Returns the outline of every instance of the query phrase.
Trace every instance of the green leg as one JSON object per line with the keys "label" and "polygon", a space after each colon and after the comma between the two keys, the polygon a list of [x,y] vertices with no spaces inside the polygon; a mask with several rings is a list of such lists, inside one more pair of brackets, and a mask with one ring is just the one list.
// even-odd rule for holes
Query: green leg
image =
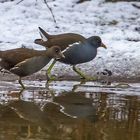
{"label": "green leg", "polygon": [[56,60],[53,60],[52,64],[51,64],[47,70],[46,74],[48,82],[49,81],[56,79],[55,78],[51,76],[51,71],[56,62]]}
{"label": "green leg", "polygon": [[25,89],[25,87],[22,82],[21,79],[21,78],[20,76],[18,81],[22,88],[23,89]]}
{"label": "green leg", "polygon": [[92,78],[87,76],[78,69],[74,66],[76,65],[73,65],[73,70],[78,74],[79,74],[81,78],[88,80],[98,80],[94,77],[92,77]]}
{"label": "green leg", "polygon": [[56,62],[56,60],[53,60],[52,64],[51,64],[47,70],[47,74],[50,75],[52,69]]}

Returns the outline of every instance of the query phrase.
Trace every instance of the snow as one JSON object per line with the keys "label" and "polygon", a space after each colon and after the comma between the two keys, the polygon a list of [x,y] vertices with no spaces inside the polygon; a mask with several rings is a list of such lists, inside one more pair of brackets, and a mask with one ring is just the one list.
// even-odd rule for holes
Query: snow
{"label": "snow", "polygon": [[[41,49],[45,49],[40,46],[33,43],[35,39],[40,37],[38,30],[38,26],[40,26],[51,34],[56,34],[69,32],[78,33],[84,35],[85,37],[89,37],[93,35],[97,35],[101,37],[104,43],[109,48],[106,50],[99,48],[97,57],[93,61],[77,66],[90,75],[95,75],[99,71],[103,71],[103,69],[108,69],[112,71],[114,76],[127,77],[138,77],[140,74],[140,10],[132,5],[135,4],[140,6],[140,2],[127,2],[105,3],[104,0],[97,0],[87,1],[80,4],[76,4],[76,0],[57,0],[49,1],[48,4],[52,9],[56,19],[58,28],[56,28],[56,25],[53,21],[52,15],[47,7],[43,1],[39,0],[36,3],[36,0],[25,0],[18,4],[17,3],[21,0],[17,0],[10,2],[0,3],[0,50],[3,50],[21,47],[22,43],[23,44],[30,48]],[[52,71],[52,73],[60,76],[63,75],[76,75],[72,70],[70,66],[63,64],[58,62]]]}

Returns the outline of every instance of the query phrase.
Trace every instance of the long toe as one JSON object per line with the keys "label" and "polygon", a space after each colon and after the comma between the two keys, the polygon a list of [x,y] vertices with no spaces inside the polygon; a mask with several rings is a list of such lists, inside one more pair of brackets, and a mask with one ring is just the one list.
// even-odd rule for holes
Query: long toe
{"label": "long toe", "polygon": [[56,80],[56,76],[53,76],[51,75],[48,80],[47,82],[49,83]]}
{"label": "long toe", "polygon": [[87,81],[96,81],[98,79],[96,77],[92,77],[84,76],[86,77],[81,77],[82,80]]}

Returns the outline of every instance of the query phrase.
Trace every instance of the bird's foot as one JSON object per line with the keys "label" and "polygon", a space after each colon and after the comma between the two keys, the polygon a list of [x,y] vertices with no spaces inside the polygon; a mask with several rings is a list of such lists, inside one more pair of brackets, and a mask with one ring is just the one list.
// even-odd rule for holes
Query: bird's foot
{"label": "bird's foot", "polygon": [[80,78],[86,81],[96,81],[98,79],[96,77],[92,77],[86,76],[87,77],[82,77]]}
{"label": "bird's foot", "polygon": [[51,75],[50,77],[49,75],[49,80],[52,81],[56,80],[56,76],[55,75]]}
{"label": "bird's foot", "polygon": [[98,79],[95,77],[90,77],[86,75],[81,71],[79,70],[81,69],[75,68],[77,67],[73,66],[73,70],[82,78],[80,79],[84,79],[86,81],[96,81]]}
{"label": "bird's foot", "polygon": [[47,85],[48,84],[51,82],[56,80],[56,76],[54,75],[50,75],[49,73],[49,76],[46,72],[47,81]]}
{"label": "bird's foot", "polygon": [[49,89],[49,85],[51,82],[56,80],[56,76],[54,76],[50,75],[52,76],[47,76],[47,81],[45,85],[46,88]]}

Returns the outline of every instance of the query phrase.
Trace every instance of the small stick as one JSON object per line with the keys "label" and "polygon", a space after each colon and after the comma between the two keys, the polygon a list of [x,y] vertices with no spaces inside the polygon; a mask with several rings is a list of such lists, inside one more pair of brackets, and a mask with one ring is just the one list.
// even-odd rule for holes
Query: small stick
{"label": "small stick", "polygon": [[55,24],[57,24],[56,20],[51,7],[49,6],[46,0],[44,0],[44,2],[49,10],[50,10],[51,13]]}
{"label": "small stick", "polygon": [[20,0],[20,1],[15,4],[18,4],[20,3],[25,0]]}
{"label": "small stick", "polygon": [[[51,14],[53,18],[54,23],[55,23],[57,28],[58,28],[56,20],[53,12],[52,9],[48,4],[46,0],[44,0],[44,2],[51,13]],[[20,0],[20,1],[15,4],[18,4],[20,3],[25,0]],[[36,0],[36,4],[37,2],[37,0]]]}

